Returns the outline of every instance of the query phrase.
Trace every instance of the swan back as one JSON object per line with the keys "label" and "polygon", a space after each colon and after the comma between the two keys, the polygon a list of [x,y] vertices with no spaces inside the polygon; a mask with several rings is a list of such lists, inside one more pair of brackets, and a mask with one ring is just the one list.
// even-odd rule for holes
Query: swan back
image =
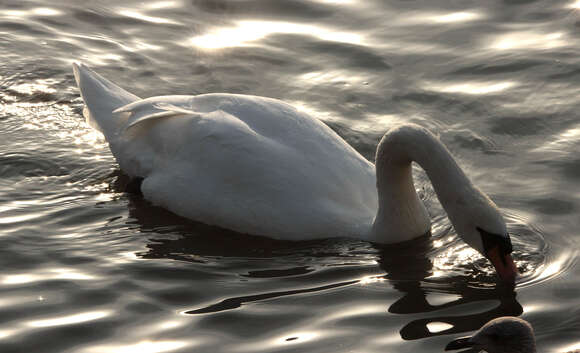
{"label": "swan back", "polygon": [[229,94],[207,94],[195,96],[162,96],[140,99],[130,94],[79,64],[75,69],[82,95],[87,107],[88,116],[96,120],[122,170],[131,176],[143,178],[142,191],[146,199],[184,217],[245,233],[292,240],[323,238],[335,236],[359,237],[368,232],[377,209],[374,167],[326,125],[285,103],[271,98]]}

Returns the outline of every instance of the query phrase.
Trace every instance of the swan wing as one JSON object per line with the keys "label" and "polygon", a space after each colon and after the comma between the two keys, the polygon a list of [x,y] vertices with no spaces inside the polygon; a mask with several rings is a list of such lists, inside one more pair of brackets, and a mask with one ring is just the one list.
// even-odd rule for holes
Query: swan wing
{"label": "swan wing", "polygon": [[201,118],[202,114],[186,108],[167,103],[154,103],[139,101],[123,106],[113,111],[114,114],[122,114],[126,115],[126,123],[125,130],[141,122],[152,119],[165,118],[194,117]]}

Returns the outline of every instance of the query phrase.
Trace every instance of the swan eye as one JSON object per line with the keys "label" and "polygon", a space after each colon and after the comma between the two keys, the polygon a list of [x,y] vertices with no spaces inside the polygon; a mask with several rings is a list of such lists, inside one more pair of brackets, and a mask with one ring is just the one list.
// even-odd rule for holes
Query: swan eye
{"label": "swan eye", "polygon": [[512,253],[513,249],[510,237],[508,233],[501,235],[490,233],[478,227],[475,227],[481,235],[484,249],[487,252],[495,247],[499,247],[500,253],[506,255]]}

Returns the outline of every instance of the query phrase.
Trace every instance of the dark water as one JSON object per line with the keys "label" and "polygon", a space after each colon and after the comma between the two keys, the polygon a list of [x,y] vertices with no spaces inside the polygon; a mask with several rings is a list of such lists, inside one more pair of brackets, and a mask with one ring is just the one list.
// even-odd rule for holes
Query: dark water
{"label": "dark water", "polygon": [[[488,1],[258,0],[78,1],[1,0],[0,9],[0,352],[440,352],[448,341],[500,315],[518,315],[532,322],[542,352],[561,352],[580,347],[580,270],[576,258],[580,249],[580,3],[572,1]],[[182,219],[122,191],[125,180],[102,138],[85,125],[70,63],[79,59],[139,96],[217,92],[245,93],[280,98],[314,113],[370,160],[379,138],[394,122],[417,122],[437,132],[475,183],[490,194],[507,217],[521,276],[515,293],[496,288],[491,266],[457,238],[424,175],[417,169],[417,184],[433,218],[433,237],[383,249],[357,240],[340,239],[286,244],[232,233]]]}

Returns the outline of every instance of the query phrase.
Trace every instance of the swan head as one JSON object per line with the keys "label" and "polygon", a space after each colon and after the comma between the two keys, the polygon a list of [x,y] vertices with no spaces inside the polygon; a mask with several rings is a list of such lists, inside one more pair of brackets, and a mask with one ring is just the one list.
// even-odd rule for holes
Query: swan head
{"label": "swan head", "polygon": [[473,186],[470,186],[474,188],[471,193],[462,193],[469,196],[459,197],[448,207],[448,214],[457,232],[465,242],[484,256],[492,263],[500,280],[509,287],[513,287],[518,273],[515,264],[511,255],[512,251],[512,246],[510,237],[503,217],[494,202],[482,192]]}
{"label": "swan head", "polygon": [[445,350],[455,350],[467,348],[472,348],[476,350],[484,350],[489,353],[532,353],[536,352],[534,335],[532,327],[527,321],[514,317],[501,317],[490,321],[486,324],[472,336],[468,337],[459,338],[451,342],[446,346]]}

